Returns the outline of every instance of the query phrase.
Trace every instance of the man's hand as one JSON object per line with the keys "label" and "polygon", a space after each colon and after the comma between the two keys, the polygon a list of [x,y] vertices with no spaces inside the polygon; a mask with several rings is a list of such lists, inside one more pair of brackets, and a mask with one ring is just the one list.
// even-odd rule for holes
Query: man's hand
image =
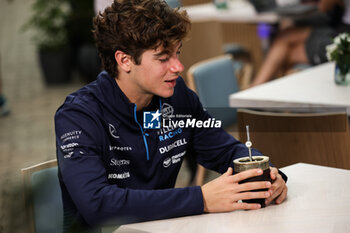
{"label": "man's hand", "polygon": [[283,202],[286,198],[288,189],[285,182],[282,177],[278,172],[277,168],[270,167],[271,170],[270,175],[273,182],[272,186],[270,187],[268,191],[270,192],[270,197],[266,199],[266,205],[268,205],[273,201],[275,201],[276,204],[279,204]]}
{"label": "man's hand", "polygon": [[238,203],[239,200],[243,200],[261,198],[266,198],[270,197],[271,193],[270,191],[252,192],[247,192],[251,190],[262,189],[269,188],[271,191],[271,183],[267,181],[251,182],[240,184],[238,183],[241,181],[251,177],[262,175],[263,171],[260,169],[253,169],[249,170],[233,175],[233,170],[230,166],[226,173],[217,178],[210,182],[205,184],[201,187],[203,195],[204,203],[204,212],[227,212],[240,209],[257,209],[261,208],[260,204],[248,203]]}
{"label": "man's hand", "polygon": [[279,23],[279,29],[280,31],[287,30],[289,28],[293,27],[294,25],[294,23],[292,19],[290,18],[282,18],[280,22]]}

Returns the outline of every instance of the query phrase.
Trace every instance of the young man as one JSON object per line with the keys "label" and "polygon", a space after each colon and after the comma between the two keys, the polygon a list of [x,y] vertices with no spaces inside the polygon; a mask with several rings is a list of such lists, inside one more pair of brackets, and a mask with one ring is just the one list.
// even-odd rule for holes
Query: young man
{"label": "young man", "polygon": [[[215,120],[204,110],[195,93],[189,90],[179,75],[184,68],[178,58],[182,41],[189,31],[190,23],[186,13],[171,9],[165,2],[158,0],[117,0],[94,20],[94,34],[104,70],[95,81],[67,97],[66,101],[58,110],[55,117],[57,148],[57,154],[65,215],[66,230],[73,229],[78,225],[88,228],[97,226],[106,222],[116,224],[167,218],[211,212],[222,212],[240,209],[257,209],[261,206],[257,204],[238,203],[241,199],[267,198],[267,203],[274,201],[279,204],[286,198],[287,190],[285,181],[274,167],[270,175],[274,182],[257,182],[246,184],[238,184],[244,179],[262,174],[262,170],[256,169],[233,175],[233,159],[240,157],[247,156],[248,152],[245,146],[225,132]],[[186,154],[195,155],[198,162],[205,167],[223,173],[220,177],[200,187],[173,188],[182,162]],[[268,188],[267,192],[248,192],[250,190]],[[255,150],[253,154],[261,154]]]}

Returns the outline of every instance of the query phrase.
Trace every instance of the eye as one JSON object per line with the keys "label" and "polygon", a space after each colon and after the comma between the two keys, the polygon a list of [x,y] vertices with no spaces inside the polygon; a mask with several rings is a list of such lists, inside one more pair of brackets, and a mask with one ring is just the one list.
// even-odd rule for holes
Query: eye
{"label": "eye", "polygon": [[159,61],[163,63],[168,61],[169,59],[169,57],[164,57],[166,58],[159,58]]}

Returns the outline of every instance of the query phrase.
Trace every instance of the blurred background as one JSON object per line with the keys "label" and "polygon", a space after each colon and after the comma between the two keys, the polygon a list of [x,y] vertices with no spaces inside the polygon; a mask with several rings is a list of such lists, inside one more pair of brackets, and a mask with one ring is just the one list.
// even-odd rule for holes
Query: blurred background
{"label": "blurred background", "polygon": [[7,117],[0,117],[0,221],[0,232],[25,232],[24,227],[25,218],[23,208],[22,178],[20,169],[44,161],[55,158],[55,142],[53,117],[57,108],[64,100],[66,95],[83,85],[84,81],[76,74],[68,81],[59,85],[46,85],[39,63],[39,58],[37,46],[32,40],[33,28],[23,31],[23,26],[32,16],[31,6],[34,0],[22,1],[16,0],[12,1],[0,0],[0,59],[3,94],[7,97],[11,112]]}

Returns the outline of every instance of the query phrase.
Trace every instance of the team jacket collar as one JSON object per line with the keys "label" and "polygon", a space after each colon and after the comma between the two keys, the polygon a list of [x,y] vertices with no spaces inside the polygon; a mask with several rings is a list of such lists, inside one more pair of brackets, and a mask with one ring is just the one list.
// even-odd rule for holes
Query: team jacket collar
{"label": "team jacket collar", "polygon": [[[123,118],[119,119],[126,123],[130,124],[130,118],[134,119],[135,113],[135,104],[130,102],[126,95],[122,91],[115,80],[115,79],[110,76],[106,71],[102,71],[98,76],[96,81],[99,83],[100,88],[99,93],[97,97],[104,106],[112,112],[118,114],[118,118]],[[155,96],[157,103],[160,103],[159,110],[161,110],[161,105],[162,101],[160,97]],[[156,100],[154,99],[152,102]]]}

